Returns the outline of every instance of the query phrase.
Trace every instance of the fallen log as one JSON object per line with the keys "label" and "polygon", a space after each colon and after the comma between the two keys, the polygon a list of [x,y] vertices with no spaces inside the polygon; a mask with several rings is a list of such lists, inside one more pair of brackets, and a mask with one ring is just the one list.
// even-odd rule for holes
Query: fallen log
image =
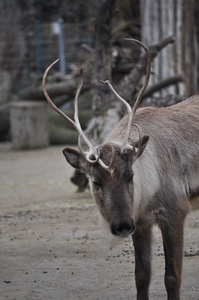
{"label": "fallen log", "polygon": [[[63,118],[54,111],[50,109],[48,113],[49,115],[49,122],[55,125],[55,126],[62,127],[70,128],[70,127]],[[88,122],[92,116],[92,111],[90,110],[80,110],[78,115],[82,129],[85,129],[87,126]],[[62,110],[69,118],[73,119],[74,117],[74,113],[72,110],[62,109]]]}
{"label": "fallen log", "polygon": [[[68,100],[69,99],[73,97],[77,88],[79,81],[79,77],[71,79],[67,82],[63,82],[47,84],[46,88],[48,92],[52,99],[53,98],[62,95],[67,95]],[[18,97],[21,101],[22,99],[26,100],[33,100],[31,99],[38,100],[45,100],[45,98],[42,87],[33,85],[23,90],[19,93]],[[84,83],[84,87],[83,85],[82,91],[85,91],[89,87],[88,83]]]}
{"label": "fallen log", "polygon": [[10,104],[4,104],[0,105],[0,141],[4,141],[8,139],[9,135],[9,116]]}
{"label": "fallen log", "polygon": [[57,126],[54,124],[50,123],[49,126],[49,141],[51,145],[72,144],[77,144],[78,137],[78,133],[73,129],[71,129],[64,127]]}
{"label": "fallen log", "polygon": [[178,75],[168,78],[166,78],[153,85],[146,89],[145,93],[143,95],[142,99],[149,97],[154,93],[162,89],[171,85],[174,85],[180,82],[184,81],[184,79],[182,75]]}
{"label": "fallen log", "polygon": [[28,101],[21,101],[19,102],[12,102],[10,109],[10,129],[12,145],[13,149],[19,150],[24,149],[34,149],[41,148],[45,147],[49,145],[48,133],[47,118],[47,104],[44,102],[32,101],[26,102]]}

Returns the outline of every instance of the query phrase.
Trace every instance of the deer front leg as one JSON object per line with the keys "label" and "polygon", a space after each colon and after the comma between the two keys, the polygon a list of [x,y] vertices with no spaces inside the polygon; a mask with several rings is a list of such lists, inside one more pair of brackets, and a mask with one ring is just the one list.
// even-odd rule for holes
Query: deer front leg
{"label": "deer front leg", "polygon": [[182,271],[183,248],[183,221],[172,220],[174,221],[169,222],[165,225],[161,227],[165,256],[165,285],[167,292],[167,300],[179,300],[180,298],[181,273]]}
{"label": "deer front leg", "polygon": [[148,296],[149,288],[151,273],[151,226],[146,227],[142,228],[141,226],[137,226],[134,233],[132,237],[135,251],[135,279],[137,291],[137,300],[149,300]]}

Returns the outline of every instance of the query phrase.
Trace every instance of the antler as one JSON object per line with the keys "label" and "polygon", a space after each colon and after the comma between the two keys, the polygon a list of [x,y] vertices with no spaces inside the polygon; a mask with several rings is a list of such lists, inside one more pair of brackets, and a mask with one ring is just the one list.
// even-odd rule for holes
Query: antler
{"label": "antler", "polygon": [[[81,69],[80,74],[80,81],[76,92],[74,104],[74,121],[71,119],[60,110],[52,101],[46,90],[46,78],[49,71],[59,60],[58,58],[57,60],[52,63],[45,71],[43,76],[42,83],[44,94],[48,102],[54,110],[58,113],[70,124],[76,129],[79,134],[78,145],[81,153],[89,163],[94,164],[98,162],[104,168],[108,170],[111,166],[111,163],[109,166],[105,165],[103,161],[100,159],[100,155],[99,150],[98,152],[89,140],[88,140],[86,136],[83,132],[79,121],[78,114],[78,99],[83,83],[83,76],[82,78],[83,69]],[[89,149],[89,153],[84,153],[81,146],[81,139],[82,139]],[[96,159],[91,159],[92,156],[96,157],[94,158]]]}
{"label": "antler", "polygon": [[[107,84],[113,93],[118,99],[120,101],[126,106],[128,112],[129,118],[126,134],[124,141],[121,148],[122,153],[126,149],[132,149],[134,154],[139,153],[141,145],[141,137],[142,139],[141,131],[140,127],[136,124],[133,124],[133,120],[135,115],[135,113],[139,105],[141,99],[146,88],[147,87],[150,76],[151,64],[151,59],[149,51],[147,47],[141,42],[135,39],[131,39],[127,38],[125,40],[131,41],[136,43],[142,46],[142,47],[145,51],[147,56],[147,72],[144,84],[141,89],[134,104],[132,108],[130,106],[127,101],[122,98],[115,90],[111,84],[110,81],[102,81],[102,83]],[[135,152],[135,148],[134,144],[132,145],[129,144],[130,130],[131,132],[132,125],[136,127],[138,129],[139,135],[138,149]]]}

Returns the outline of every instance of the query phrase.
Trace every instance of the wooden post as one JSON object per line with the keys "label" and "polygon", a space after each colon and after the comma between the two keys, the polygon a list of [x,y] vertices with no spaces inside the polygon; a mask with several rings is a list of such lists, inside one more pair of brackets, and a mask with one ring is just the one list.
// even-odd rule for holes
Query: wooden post
{"label": "wooden post", "polygon": [[185,82],[180,82],[161,91],[159,96],[165,96],[169,94],[177,94],[189,96],[198,93],[198,51],[196,29],[196,22],[194,18],[194,0],[170,0],[166,1],[152,0],[141,0],[141,33],[142,41],[147,45],[154,44],[171,35],[174,35],[176,42],[166,47],[157,58],[153,61],[152,68],[152,74],[150,82],[153,85],[162,80],[168,78],[175,76],[184,76]]}
{"label": "wooden post", "polygon": [[47,119],[47,107],[46,103],[35,101],[22,101],[11,104],[10,121],[11,136],[12,144],[14,149],[29,149],[40,148],[48,146],[49,142],[48,136]]}

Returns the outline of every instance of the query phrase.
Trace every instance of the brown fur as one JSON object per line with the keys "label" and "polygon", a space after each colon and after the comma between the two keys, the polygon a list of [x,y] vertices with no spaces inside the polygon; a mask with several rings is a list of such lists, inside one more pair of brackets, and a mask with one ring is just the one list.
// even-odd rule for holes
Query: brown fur
{"label": "brown fur", "polygon": [[[196,95],[183,102],[173,106],[164,108],[141,108],[137,110],[134,122],[139,125],[144,136],[150,138],[143,138],[140,155],[135,158],[132,150],[121,152],[121,148],[126,132],[128,117],[123,118],[107,137],[104,144],[97,147],[100,152],[100,159],[108,166],[112,160],[109,170],[105,169],[98,163],[91,164],[79,153],[75,150],[66,148],[63,152],[68,162],[74,167],[86,172],[90,179],[92,193],[102,215],[109,225],[112,233],[117,236],[125,236],[132,233],[135,250],[135,275],[137,291],[137,299],[147,300],[149,288],[151,269],[151,228],[154,223],[158,224],[162,232],[165,255],[165,285],[169,300],[180,300],[180,294],[183,248],[183,228],[184,220],[190,208],[189,201],[194,197],[199,195],[199,96]],[[137,144],[138,136],[136,128],[132,126],[130,138]]]}

